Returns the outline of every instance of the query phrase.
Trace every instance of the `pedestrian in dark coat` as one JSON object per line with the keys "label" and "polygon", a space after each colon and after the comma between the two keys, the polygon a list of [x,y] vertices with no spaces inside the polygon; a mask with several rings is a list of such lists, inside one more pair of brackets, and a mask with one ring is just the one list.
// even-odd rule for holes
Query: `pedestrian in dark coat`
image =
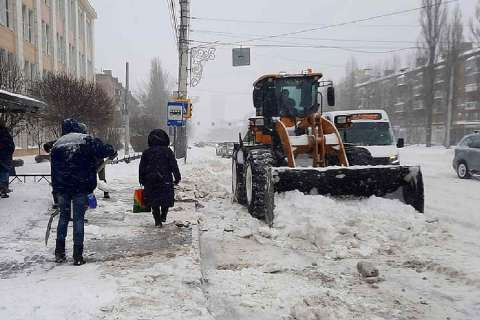
{"label": "pedestrian in dark coat", "polygon": [[15,145],[12,137],[8,129],[4,125],[0,123],[0,198],[8,198],[9,186],[9,176],[12,169],[12,157],[15,149]]}
{"label": "pedestrian in dark coat", "polygon": [[56,261],[61,263],[66,261],[65,252],[65,242],[72,208],[73,224],[73,256],[75,265],[81,265],[85,263],[83,256],[84,226],[84,216],[88,203],[87,196],[93,192],[97,183],[97,172],[96,163],[99,158],[112,157],[116,154],[112,146],[103,143],[100,139],[94,138],[84,133],[86,129],[74,119],[66,119],[63,124],[62,137],[55,142],[51,151],[51,167],[53,192],[57,195],[60,214],[57,230],[57,237],[55,253]]}
{"label": "pedestrian in dark coat", "polygon": [[[43,148],[46,153],[50,154],[53,147],[57,140],[52,140],[43,144]],[[78,128],[73,129],[79,132],[77,133],[87,134],[87,127],[85,124],[81,123],[77,123],[78,127]],[[54,203],[52,207],[53,209],[57,209],[58,207],[58,198],[55,192],[52,189],[52,195]],[[62,136],[64,133],[62,128],[62,130]]]}
{"label": "pedestrian in dark coat", "polygon": [[168,134],[164,131],[160,129],[156,129],[149,134],[148,143],[149,148],[143,152],[140,163],[139,170],[139,178],[140,184],[144,186],[144,197],[145,205],[152,208],[152,213],[155,220],[155,225],[161,227],[167,216],[169,208],[174,206],[174,186],[180,182],[181,176],[174,154],[169,147],[170,141]]}

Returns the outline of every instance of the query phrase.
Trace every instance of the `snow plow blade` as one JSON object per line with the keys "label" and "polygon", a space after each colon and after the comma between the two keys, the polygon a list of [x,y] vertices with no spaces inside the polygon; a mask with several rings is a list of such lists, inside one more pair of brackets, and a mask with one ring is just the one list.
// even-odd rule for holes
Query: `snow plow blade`
{"label": "snow plow blade", "polygon": [[393,199],[398,199],[414,208],[419,212],[424,213],[424,190],[422,174],[420,167],[414,166],[354,166],[356,167],[304,168],[272,168],[271,174],[275,192],[281,193],[289,191],[298,190],[306,194],[316,194],[337,197],[366,197],[375,196]]}

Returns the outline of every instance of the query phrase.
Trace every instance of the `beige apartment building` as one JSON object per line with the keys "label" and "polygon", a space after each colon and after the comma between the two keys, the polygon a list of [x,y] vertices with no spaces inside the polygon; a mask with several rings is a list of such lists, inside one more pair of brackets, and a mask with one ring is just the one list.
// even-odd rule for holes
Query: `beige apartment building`
{"label": "beige apartment building", "polygon": [[88,0],[0,0],[0,59],[6,59],[10,61],[17,61],[19,65],[23,67],[26,80],[42,77],[45,72],[66,72],[78,78],[83,78],[94,81],[95,77],[94,69],[95,61],[95,54],[94,39],[96,12]]}

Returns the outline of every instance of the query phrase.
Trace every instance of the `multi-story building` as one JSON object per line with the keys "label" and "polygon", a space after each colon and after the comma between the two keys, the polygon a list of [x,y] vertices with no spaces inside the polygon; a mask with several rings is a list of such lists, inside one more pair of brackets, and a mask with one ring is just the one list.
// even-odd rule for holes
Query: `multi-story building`
{"label": "multi-story building", "polygon": [[[106,92],[110,99],[112,99],[115,109],[114,119],[109,132],[112,136],[114,131],[116,135],[119,135],[123,138],[125,134],[125,115],[122,111],[124,110],[125,100],[125,89],[122,83],[117,78],[113,76],[112,70],[103,70],[103,73],[95,74],[96,83]],[[135,109],[139,104],[136,98],[129,92],[128,98],[128,102],[129,110]]]}
{"label": "multi-story building", "polygon": [[124,94],[125,90],[121,82],[119,82],[118,78],[114,77],[113,76],[112,70],[103,70],[103,73],[95,74],[96,82],[106,93],[113,102],[115,107],[114,127],[121,127],[123,119],[122,118],[122,113],[124,102]]}
{"label": "multi-story building", "polygon": [[95,77],[94,70],[95,58],[94,35],[96,12],[88,0],[0,0],[0,58],[15,61],[23,68],[26,80],[42,77],[45,72],[66,72],[78,78],[84,78],[93,81]]}
{"label": "multi-story building", "polygon": [[[424,61],[418,61],[418,66],[410,69],[404,69],[397,73],[387,71],[381,76],[364,76],[356,87],[359,96],[357,108],[362,109],[382,108],[389,113],[396,135],[405,138],[408,143],[425,143],[426,112],[424,101]],[[458,63],[452,107],[451,139],[450,143],[456,143],[463,135],[480,129],[480,49],[471,49],[462,53]],[[434,96],[432,134],[432,142],[436,144],[444,143],[446,129],[448,104],[449,97],[447,95],[450,77],[444,61],[440,61],[435,67]]]}

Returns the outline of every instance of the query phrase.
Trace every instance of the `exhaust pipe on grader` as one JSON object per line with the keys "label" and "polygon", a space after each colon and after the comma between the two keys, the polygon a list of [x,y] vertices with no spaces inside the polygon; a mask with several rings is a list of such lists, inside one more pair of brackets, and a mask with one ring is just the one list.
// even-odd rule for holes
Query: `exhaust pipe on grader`
{"label": "exhaust pipe on grader", "polygon": [[327,101],[329,106],[335,106],[335,97],[333,83],[329,81],[321,81],[322,74],[316,73],[290,75],[284,74],[263,76],[254,83],[253,99],[257,117],[251,118],[246,138],[240,137],[239,142],[235,144],[232,159],[232,186],[234,199],[241,204],[246,205],[252,216],[262,219],[271,227],[274,217],[274,194],[295,190],[308,194],[316,194],[337,197],[367,197],[374,196],[396,198],[410,205],[420,212],[424,212],[424,195],[422,174],[420,167],[398,166],[364,166],[363,158],[371,156],[365,148],[345,147],[337,128],[340,125],[348,126],[352,124],[347,117],[343,123],[337,123],[337,127],[331,122],[322,116],[319,110],[323,103],[323,97],[318,92],[321,87],[327,87]]}

